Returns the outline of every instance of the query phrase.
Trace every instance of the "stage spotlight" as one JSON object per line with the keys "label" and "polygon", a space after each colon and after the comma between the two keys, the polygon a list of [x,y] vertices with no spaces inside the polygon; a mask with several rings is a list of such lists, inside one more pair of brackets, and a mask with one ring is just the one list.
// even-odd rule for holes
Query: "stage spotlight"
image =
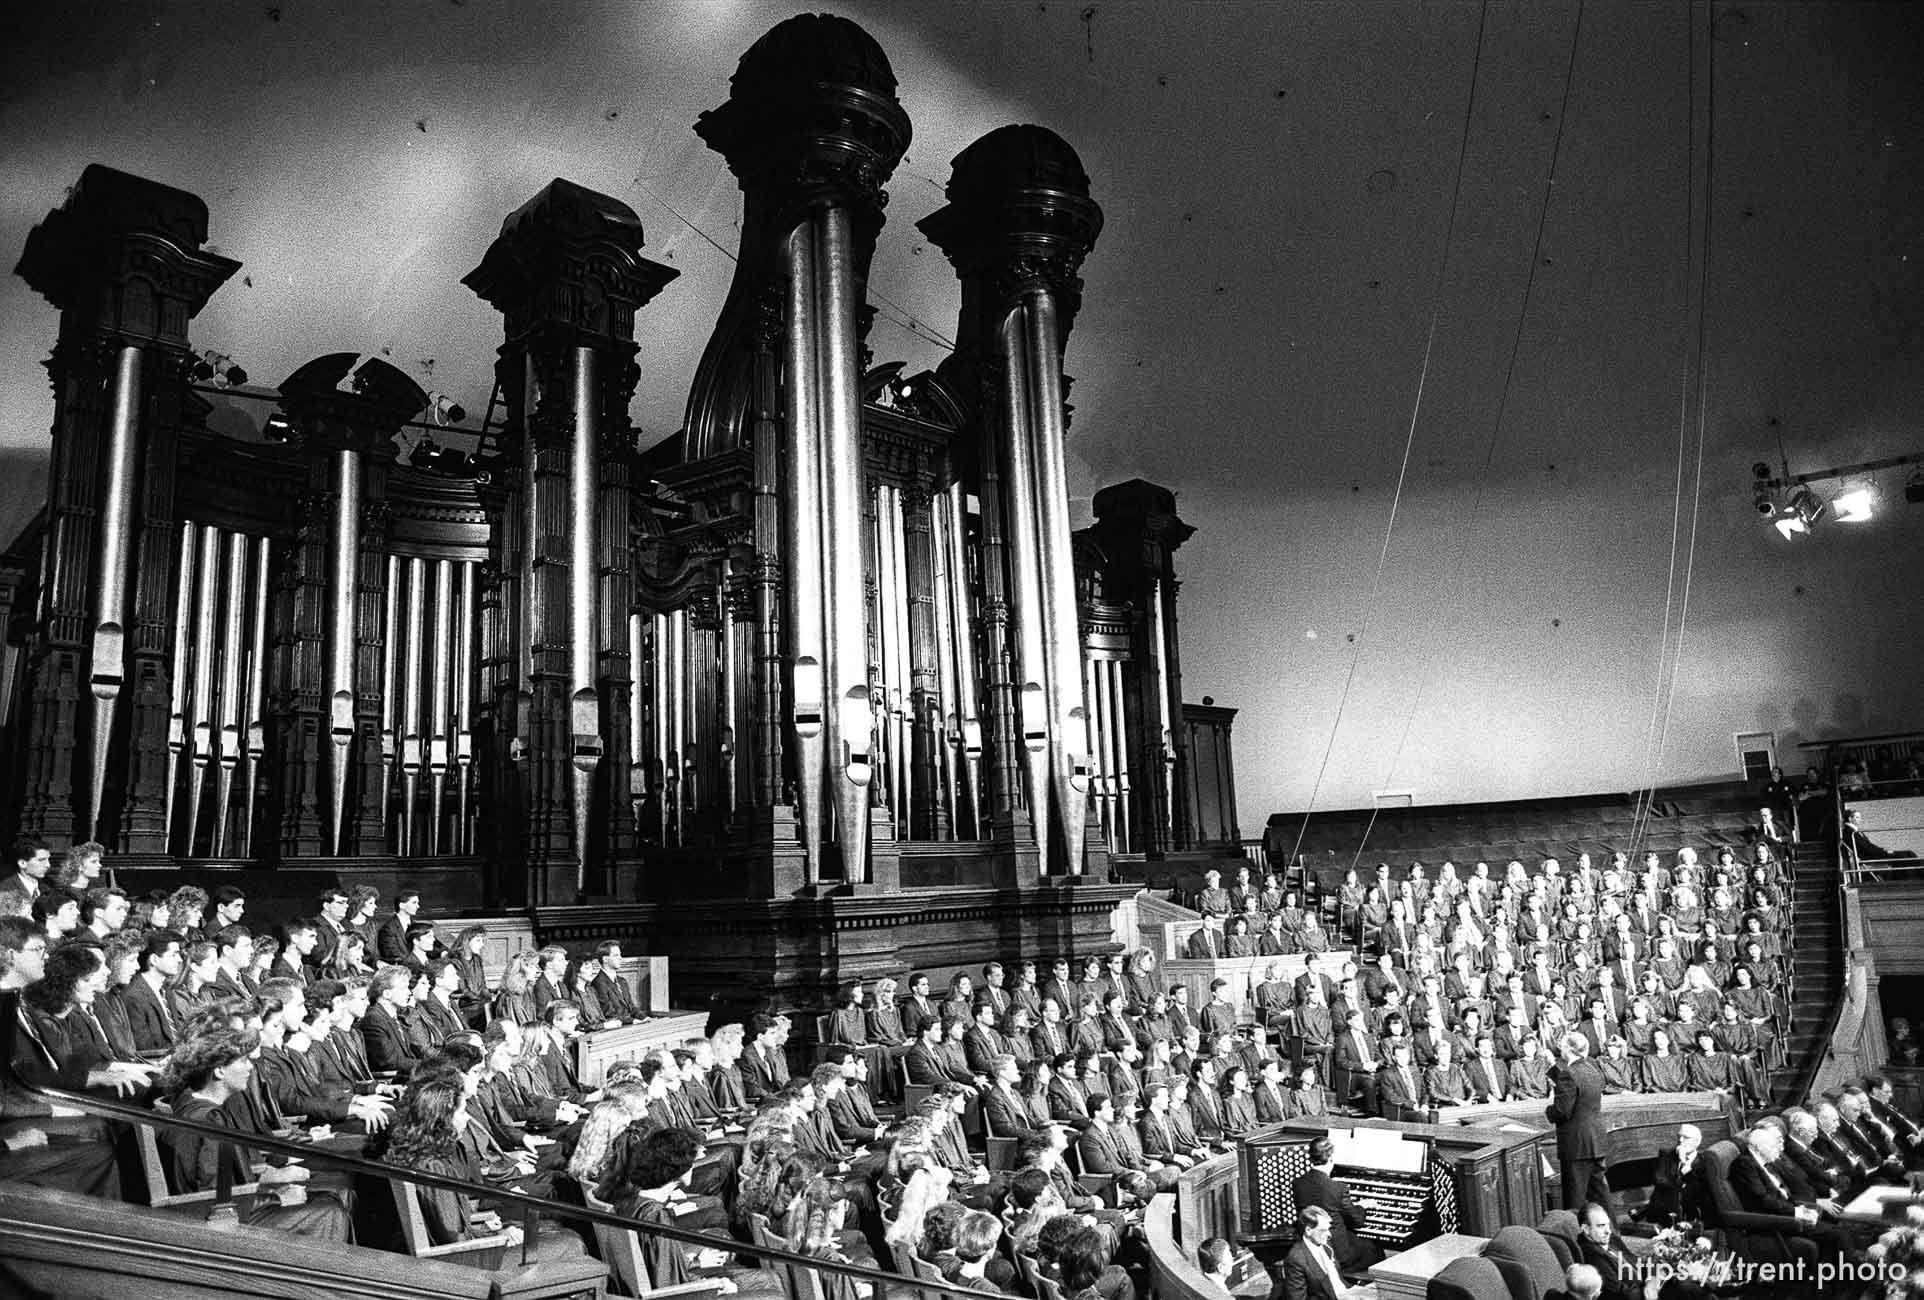
{"label": "stage spotlight", "polygon": [[201,352],[191,367],[190,375],[197,382],[211,382],[219,387],[236,387],[246,384],[248,373],[229,356],[209,349]]}
{"label": "stage spotlight", "polygon": [[469,470],[469,456],[459,449],[443,446],[434,440],[431,435],[424,435],[414,446],[409,456],[409,464],[415,468],[434,473],[450,475],[465,475]]}
{"label": "stage spotlight", "polygon": [[1862,486],[1841,494],[1829,504],[1836,520],[1841,523],[1856,523],[1867,522],[1873,517],[1874,493],[1870,486]]}
{"label": "stage spotlight", "polygon": [[283,414],[277,411],[268,415],[262,430],[265,440],[272,443],[285,443],[293,439],[295,431],[291,421]]}
{"label": "stage spotlight", "polygon": [[465,408],[446,395],[438,392],[432,392],[428,394],[429,401],[426,410],[435,423],[445,426],[461,422],[466,416]]}
{"label": "stage spotlight", "polygon": [[1775,526],[1783,537],[1787,539],[1808,533],[1826,515],[1827,505],[1807,486],[1800,486],[1792,494],[1785,504],[1782,516],[1775,520]]}

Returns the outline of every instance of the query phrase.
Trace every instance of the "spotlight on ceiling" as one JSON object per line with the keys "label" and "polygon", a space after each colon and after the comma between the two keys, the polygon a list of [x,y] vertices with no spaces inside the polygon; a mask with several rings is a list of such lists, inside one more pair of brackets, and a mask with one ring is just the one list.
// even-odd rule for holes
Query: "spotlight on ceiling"
{"label": "spotlight on ceiling", "polygon": [[228,355],[209,349],[200,352],[190,369],[190,375],[197,382],[211,382],[218,387],[236,387],[246,384],[247,372]]}
{"label": "spotlight on ceiling", "polygon": [[438,392],[431,392],[426,410],[435,423],[445,426],[458,423],[465,419],[466,412],[462,406],[446,395]]}
{"label": "spotlight on ceiling", "polygon": [[1867,485],[1854,488],[1833,499],[1830,505],[1834,518],[1841,523],[1860,523],[1869,521],[1873,516],[1875,495],[1871,487]]}
{"label": "spotlight on ceiling", "polygon": [[1774,521],[1774,526],[1785,539],[1807,534],[1826,515],[1827,505],[1807,486],[1800,486],[1791,495],[1785,503],[1781,516]]}
{"label": "spotlight on ceiling", "polygon": [[294,427],[289,419],[278,410],[268,416],[263,426],[262,434],[265,440],[272,443],[285,443],[291,441],[295,434]]}

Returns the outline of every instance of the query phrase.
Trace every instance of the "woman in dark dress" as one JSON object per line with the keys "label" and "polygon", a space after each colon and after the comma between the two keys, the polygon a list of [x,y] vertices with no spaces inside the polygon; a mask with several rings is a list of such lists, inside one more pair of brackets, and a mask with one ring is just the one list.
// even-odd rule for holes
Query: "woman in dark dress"
{"label": "woman in dark dress", "polygon": [[1653,1050],[1640,1060],[1644,1092],[1676,1092],[1686,1090],[1686,1070],[1684,1058],[1673,1052],[1669,1031],[1660,1027],[1652,1035]]}
{"label": "woman in dark dress", "polygon": [[[239,1131],[239,1121],[227,1102],[246,1093],[254,1072],[259,1037],[249,1030],[217,1029],[181,1043],[171,1059],[163,1083],[177,1118]],[[245,1224],[334,1241],[347,1241],[350,1219],[346,1206],[329,1196],[306,1197],[307,1168],[296,1165],[265,1168],[256,1180],[257,1190],[241,1211]],[[192,1133],[166,1134],[172,1155],[171,1179],[175,1192],[214,1190],[224,1167],[231,1187],[247,1183],[249,1171],[240,1144]]]}

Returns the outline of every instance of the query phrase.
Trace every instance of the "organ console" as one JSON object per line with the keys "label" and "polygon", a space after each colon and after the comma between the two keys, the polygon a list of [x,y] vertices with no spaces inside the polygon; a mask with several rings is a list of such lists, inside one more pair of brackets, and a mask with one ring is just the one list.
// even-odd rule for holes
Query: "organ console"
{"label": "organ console", "polygon": [[[1337,1143],[1337,1173],[1371,1220],[1366,1234],[1398,1250],[1449,1232],[1488,1236],[1509,1223],[1535,1223],[1557,1199],[1554,1126],[1545,1118],[1542,1100],[1444,1109],[1434,1123],[1358,1120],[1352,1129],[1322,1117],[1307,1117],[1264,1128],[1241,1141],[1239,1155],[1244,1240],[1277,1242],[1294,1238],[1296,1209],[1289,1185],[1308,1168],[1309,1141],[1326,1134]],[[1638,1202],[1656,1156],[1674,1144],[1680,1124],[1696,1124],[1707,1143],[1730,1137],[1739,1127],[1730,1096],[1714,1092],[1666,1094],[1617,1094],[1603,1097],[1607,1163],[1611,1180],[1628,1208]]]}
{"label": "organ console", "polygon": [[[1459,1232],[1460,1218],[1450,1167],[1435,1158],[1435,1142],[1422,1136],[1384,1128],[1359,1127],[1353,1129],[1331,1128],[1327,1132],[1336,1149],[1334,1175],[1343,1181],[1366,1220],[1358,1234],[1382,1244],[1387,1251],[1399,1251],[1444,1232]],[[1243,1202],[1251,1212],[1246,1238],[1279,1238],[1294,1235],[1298,1210],[1292,1190],[1296,1178],[1310,1169],[1307,1142],[1273,1129],[1268,1135],[1244,1142],[1241,1154],[1246,1190]]]}

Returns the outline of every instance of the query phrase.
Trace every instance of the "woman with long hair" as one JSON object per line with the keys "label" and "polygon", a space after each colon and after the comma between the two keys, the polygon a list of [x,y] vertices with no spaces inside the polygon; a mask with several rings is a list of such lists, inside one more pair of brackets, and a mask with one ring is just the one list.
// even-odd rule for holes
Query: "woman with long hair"
{"label": "woman with long hair", "polygon": [[488,1018],[490,997],[482,952],[487,937],[485,927],[474,925],[462,929],[447,952],[460,972],[460,985],[452,997],[453,1004],[468,1025],[478,1031],[485,1028]]}
{"label": "woman with long hair", "polygon": [[517,1024],[528,1026],[538,1022],[539,1017],[532,990],[532,983],[524,964],[518,961],[511,961],[504,970],[500,985],[494,996],[491,1013],[493,1018],[510,1020]]}
{"label": "woman with long hair", "polygon": [[[470,1182],[484,1182],[484,1171],[477,1167],[461,1135],[467,1121],[468,1077],[449,1065],[418,1068],[396,1104],[389,1129],[369,1142],[370,1155],[395,1167]],[[417,1197],[431,1243],[439,1246],[472,1239],[478,1235],[505,1234],[510,1247],[521,1246],[524,1236],[520,1225],[504,1223],[496,1211],[479,1212],[469,1194],[418,1185]],[[536,1220],[538,1254],[550,1258],[583,1252],[580,1240],[573,1233],[546,1220]]]}
{"label": "woman with long hair", "polygon": [[200,1008],[215,1001],[219,995],[214,985],[220,970],[216,948],[213,943],[203,940],[194,942],[184,954],[182,977],[165,993],[176,1025],[184,1026]]}
{"label": "woman with long hair", "polygon": [[644,1085],[625,1082],[605,1085],[605,1098],[591,1108],[582,1122],[574,1149],[565,1168],[578,1186],[592,1191],[606,1177],[617,1140],[638,1121],[647,1116],[647,1091]]}
{"label": "woman with long hair", "polygon": [[[239,1128],[229,1101],[246,1093],[255,1069],[254,1054],[260,1042],[253,1032],[222,1028],[182,1041],[170,1059],[165,1079],[177,1118],[226,1129]],[[306,1197],[307,1168],[297,1165],[269,1166],[258,1175],[256,1193],[242,1212],[246,1224],[334,1241],[347,1241],[350,1219],[346,1206],[329,1196]],[[231,1187],[248,1182],[248,1170],[240,1144],[189,1132],[166,1134],[171,1152],[171,1185],[179,1193],[215,1189],[224,1169]]]}

